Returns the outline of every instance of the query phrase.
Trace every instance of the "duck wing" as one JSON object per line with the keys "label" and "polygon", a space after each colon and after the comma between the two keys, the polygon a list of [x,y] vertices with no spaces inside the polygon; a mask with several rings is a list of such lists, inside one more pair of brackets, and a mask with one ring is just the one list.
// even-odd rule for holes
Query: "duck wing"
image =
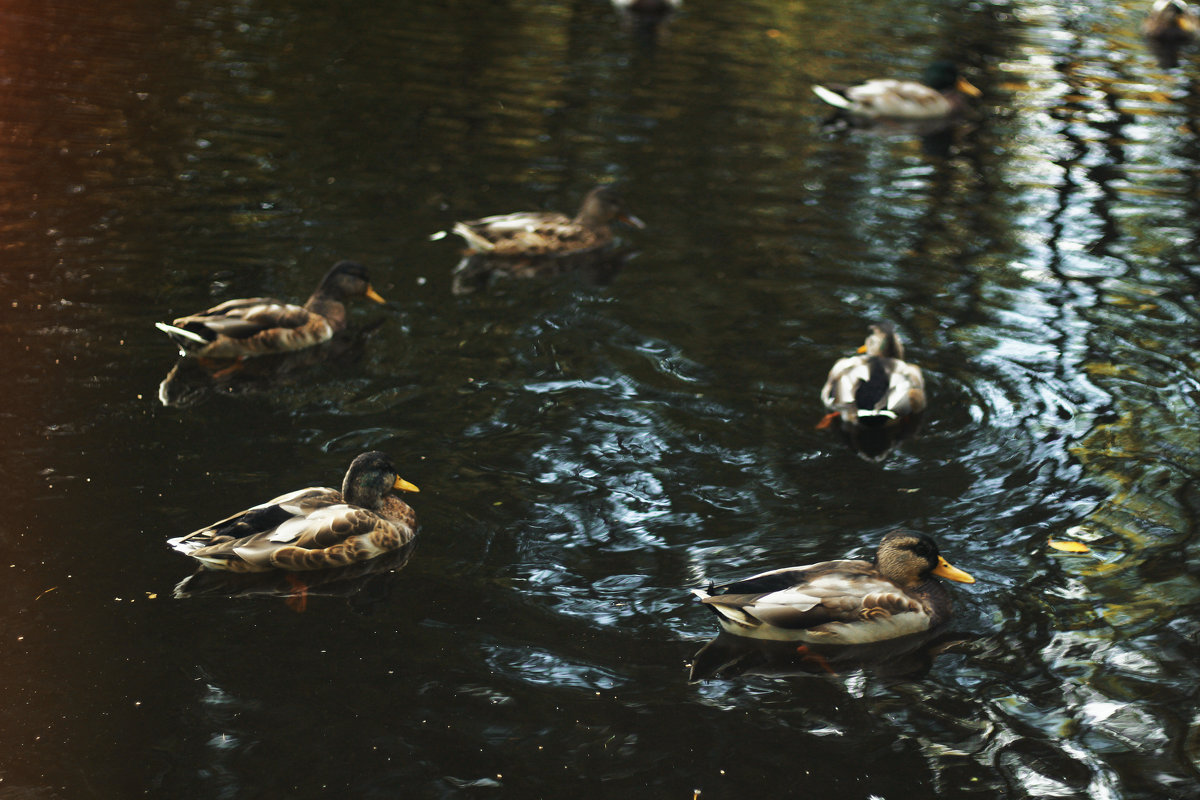
{"label": "duck wing", "polygon": [[229,301],[201,313],[176,319],[173,325],[156,323],[157,327],[173,339],[185,353],[215,358],[228,358],[261,355],[291,351],[319,344],[332,338],[337,323],[308,308],[266,298],[250,298]]}
{"label": "duck wing", "polygon": [[940,92],[919,82],[890,79],[875,79],[848,88],[843,92],[851,104],[851,111],[873,117],[886,117],[902,119],[924,119],[945,116],[953,112],[953,104]]}
{"label": "duck wing", "polygon": [[822,391],[822,402],[832,410],[854,413],[857,417],[882,417],[887,420],[906,416],[924,409],[924,385],[923,374],[920,368],[897,359],[875,356],[860,355],[841,359],[835,364]]}
{"label": "duck wing", "polygon": [[291,329],[302,327],[312,321],[313,313],[303,307],[268,298],[249,298],[228,301],[201,313],[176,319],[174,325],[211,341],[221,336],[236,339],[244,339],[266,330],[278,328]]}
{"label": "duck wing", "polygon": [[921,412],[925,407],[924,381],[922,370],[918,367],[903,361],[891,359],[892,363],[889,379],[885,408],[900,417]]}
{"label": "duck wing", "polygon": [[577,223],[562,213],[533,213],[527,212],[488,217],[468,222],[458,222],[452,230],[478,251],[494,255],[544,255],[599,246],[607,241],[607,231],[589,228]]}
{"label": "duck wing", "polygon": [[303,516],[292,517],[279,525],[272,531],[233,543],[232,553],[247,563],[290,570],[316,569],[347,565],[399,547],[406,542],[394,523],[367,509],[342,503],[318,508]]}
{"label": "duck wing", "polygon": [[835,363],[829,374],[821,393],[822,403],[832,410],[853,409],[856,405],[856,397],[859,386],[870,379],[869,357],[860,355],[842,358]]}
{"label": "duck wing", "polygon": [[[906,594],[900,587],[880,575],[869,561],[842,560],[772,571],[745,580],[694,592],[717,614],[722,626],[731,632],[756,638],[837,642],[868,641],[901,635],[883,627],[921,630],[928,626],[928,613],[921,601]],[[891,618],[907,615],[900,624],[892,623]],[[861,635],[853,632],[852,625],[862,625]]]}
{"label": "duck wing", "polygon": [[[179,552],[197,558],[209,567],[239,571],[258,571],[271,567],[256,558],[247,561],[237,550],[257,541],[269,541],[282,530],[284,540],[274,542],[276,549],[299,538],[305,531],[303,522],[324,508],[343,505],[340,491],[322,487],[312,487],[289,493],[233,515],[182,537],[169,540],[168,544]],[[252,548],[247,553],[257,555],[262,548]]]}

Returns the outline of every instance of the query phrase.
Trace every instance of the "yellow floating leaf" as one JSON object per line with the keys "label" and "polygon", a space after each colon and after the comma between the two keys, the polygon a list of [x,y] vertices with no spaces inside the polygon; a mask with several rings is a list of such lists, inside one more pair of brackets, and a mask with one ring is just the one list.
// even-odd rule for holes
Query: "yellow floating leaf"
{"label": "yellow floating leaf", "polygon": [[1067,541],[1049,540],[1050,547],[1064,552],[1079,553],[1085,553],[1090,552],[1090,548],[1081,542]]}

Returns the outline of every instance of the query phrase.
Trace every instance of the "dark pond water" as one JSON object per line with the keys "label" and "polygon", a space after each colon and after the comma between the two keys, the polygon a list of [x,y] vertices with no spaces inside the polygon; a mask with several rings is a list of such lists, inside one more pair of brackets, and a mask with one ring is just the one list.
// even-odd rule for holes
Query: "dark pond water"
{"label": "dark pond water", "polygon": [[[1200,54],[1164,69],[1138,39],[1143,3],[878,2],[850,14],[842,0],[691,1],[652,47],[600,0],[508,0],[334,4],[277,0],[78,3],[10,1],[0,12],[0,312],[4,365],[0,617],[0,798],[780,797],[1193,798],[1200,764],[1200,567],[1196,553],[1200,179]],[[769,568],[869,552],[896,525],[927,531],[978,583],[956,588],[958,640],[914,670],[687,680],[689,659],[717,628],[687,589]],[[312,595],[302,614],[280,599],[172,598],[190,567],[164,540],[295,487],[336,483],[353,454],[372,447],[392,452],[420,493],[421,541],[406,568]],[[337,258],[362,260],[390,305],[351,310],[359,336],[328,361],[162,406],[157,391],[176,354],[152,323],[236,296],[303,297]],[[649,229],[629,237],[640,253],[607,285],[572,276],[452,294],[456,245],[426,238],[455,219],[529,208],[572,209],[592,184],[616,180]],[[815,430],[823,375],[881,317],[897,321],[930,385],[931,409],[921,433],[878,464],[859,458],[834,432]],[[941,138],[861,131],[823,132],[813,81],[917,72],[936,56],[955,58],[986,94],[975,115]],[[1047,548],[1050,537],[1088,542],[1091,554],[1070,556]]]}

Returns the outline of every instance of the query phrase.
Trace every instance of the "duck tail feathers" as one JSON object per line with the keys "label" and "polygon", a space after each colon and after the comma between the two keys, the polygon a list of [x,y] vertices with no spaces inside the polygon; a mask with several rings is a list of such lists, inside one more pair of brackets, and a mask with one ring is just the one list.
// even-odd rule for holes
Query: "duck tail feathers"
{"label": "duck tail feathers", "polygon": [[480,252],[489,252],[495,249],[495,245],[493,243],[466,224],[459,222],[453,227],[452,232],[465,240],[469,246]]}
{"label": "duck tail feathers", "polygon": [[851,110],[854,104],[844,96],[825,87],[820,85],[814,85],[812,88],[813,92],[822,100],[828,104],[844,110]]}
{"label": "duck tail feathers", "polygon": [[458,235],[466,242],[468,246],[480,252],[488,252],[494,249],[494,244],[479,234],[466,224],[458,221],[451,230],[440,231],[429,236],[429,241],[439,241],[451,235]]}
{"label": "duck tail feathers", "polygon": [[177,341],[185,341],[202,345],[207,344],[208,340],[201,336],[188,330],[164,323],[160,322],[156,322],[155,327]]}

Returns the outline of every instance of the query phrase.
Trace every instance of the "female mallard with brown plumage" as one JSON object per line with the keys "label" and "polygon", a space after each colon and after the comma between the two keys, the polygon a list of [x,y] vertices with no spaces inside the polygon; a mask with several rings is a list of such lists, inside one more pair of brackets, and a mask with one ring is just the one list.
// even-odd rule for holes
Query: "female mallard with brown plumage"
{"label": "female mallard with brown plumage", "polygon": [[903,343],[891,322],[880,322],[870,326],[869,336],[856,355],[838,360],[831,370],[821,392],[822,403],[831,411],[817,427],[825,427],[839,414],[845,425],[890,425],[923,411],[926,405],[923,374],[920,368],[904,361]]}
{"label": "female mallard with brown plumage", "polygon": [[366,268],[353,261],[340,261],[332,267],[303,306],[263,297],[231,300],[199,313],[175,319],[172,324],[156,323],[157,327],[180,346],[181,354],[212,358],[239,358],[293,351],[323,343],[346,327],[346,311],[342,301],[351,297],[364,296],[378,303],[387,302],[371,288]]}
{"label": "female mallard with brown plumage", "polygon": [[[599,186],[589,192],[574,218],[555,212],[520,212],[455,223],[451,232],[463,238],[472,250],[480,255],[499,258],[561,256],[605,247],[613,241],[612,224],[619,221],[637,228],[645,228],[641,220],[625,211],[621,197],[613,187]],[[442,238],[448,233],[444,231],[431,238]]]}
{"label": "female mallard with brown plumage", "polygon": [[1182,45],[1194,40],[1200,27],[1200,22],[1194,9],[1184,0],[1156,0],[1143,24],[1142,30],[1146,38],[1165,44]]}
{"label": "female mallard with brown plumage", "polygon": [[919,81],[880,78],[853,85],[813,85],[813,91],[823,101],[854,117],[877,120],[918,121],[948,118],[963,112],[967,106],[966,96],[978,97],[982,92],[960,76],[956,66],[948,61],[937,61],[927,67]]}
{"label": "female mallard with brown plumage", "polygon": [[176,550],[198,560],[203,568],[236,572],[263,572],[273,570],[302,571],[346,566],[400,549],[411,542],[416,534],[416,515],[412,508],[391,493],[395,490],[417,492],[419,488],[400,478],[388,455],[374,450],[354,458],[344,478],[341,491],[322,487],[305,488],[270,500],[168,543]]}
{"label": "female mallard with brown plumage", "polygon": [[733,635],[751,638],[854,646],[927,631],[951,618],[952,599],[936,577],[972,584],[975,578],[949,564],[939,553],[934,540],[923,534],[897,530],[886,535],[879,544],[874,563],[860,560],[839,560],[775,570],[737,581],[692,592],[717,615],[721,628]]}

